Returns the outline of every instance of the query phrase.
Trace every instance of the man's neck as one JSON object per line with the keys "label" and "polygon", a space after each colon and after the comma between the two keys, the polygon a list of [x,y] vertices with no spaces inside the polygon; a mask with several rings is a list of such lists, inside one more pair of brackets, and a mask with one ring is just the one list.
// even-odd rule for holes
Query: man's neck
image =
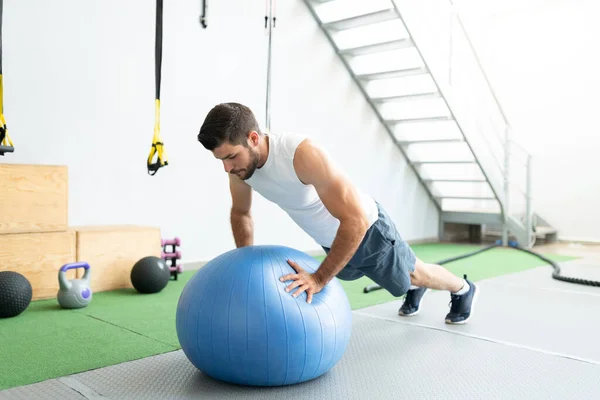
{"label": "man's neck", "polygon": [[266,162],[268,158],[269,152],[269,137],[268,135],[264,135],[259,145],[259,153],[260,155],[259,159],[258,168],[262,168]]}

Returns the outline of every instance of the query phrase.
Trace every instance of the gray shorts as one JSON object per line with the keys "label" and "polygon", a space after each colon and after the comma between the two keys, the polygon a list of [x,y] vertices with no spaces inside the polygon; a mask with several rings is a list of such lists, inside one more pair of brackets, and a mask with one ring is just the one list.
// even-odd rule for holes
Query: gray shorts
{"label": "gray shorts", "polygon": [[[416,256],[408,244],[402,239],[393,222],[381,205],[377,204],[379,210],[378,219],[369,229],[349,263],[336,275],[339,279],[351,281],[366,276],[397,297],[404,295],[410,287],[410,274],[415,269]],[[330,248],[322,247],[328,253]]]}

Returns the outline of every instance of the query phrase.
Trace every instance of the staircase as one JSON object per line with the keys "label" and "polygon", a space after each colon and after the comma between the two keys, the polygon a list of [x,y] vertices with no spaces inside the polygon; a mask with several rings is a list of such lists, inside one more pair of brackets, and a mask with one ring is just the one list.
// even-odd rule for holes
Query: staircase
{"label": "staircase", "polygon": [[[531,183],[531,156],[510,138],[511,128],[498,102],[451,0],[430,0],[426,2],[379,0],[304,0],[309,9],[375,113],[440,211],[440,238],[443,237],[445,223],[454,223],[479,226],[484,234],[500,236],[505,244],[512,239],[528,249],[539,239],[556,239],[556,231],[533,212],[530,193]],[[447,14],[432,16],[431,9]]]}

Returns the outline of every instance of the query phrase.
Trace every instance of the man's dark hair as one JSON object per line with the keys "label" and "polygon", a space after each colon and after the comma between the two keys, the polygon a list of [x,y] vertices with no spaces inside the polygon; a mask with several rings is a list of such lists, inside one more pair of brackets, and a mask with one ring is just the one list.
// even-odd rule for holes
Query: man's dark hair
{"label": "man's dark hair", "polygon": [[232,102],[219,104],[212,108],[206,117],[200,129],[198,136],[198,141],[208,150],[213,150],[226,142],[236,145],[241,144],[247,147],[247,142],[248,134],[252,131],[260,132],[257,120],[252,112],[248,107],[238,103]]}

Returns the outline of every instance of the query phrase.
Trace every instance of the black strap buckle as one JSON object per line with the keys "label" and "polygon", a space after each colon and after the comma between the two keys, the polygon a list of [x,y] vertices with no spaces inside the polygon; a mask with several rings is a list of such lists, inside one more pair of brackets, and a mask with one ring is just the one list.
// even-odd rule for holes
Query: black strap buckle
{"label": "black strap buckle", "polygon": [[153,151],[152,152],[153,154],[157,154],[157,161],[153,163],[149,159],[147,164],[148,172],[151,176],[155,175],[161,167],[169,165],[168,164],[168,162],[161,159],[160,155],[157,150],[157,145],[161,145],[162,147],[163,143],[162,142],[158,142],[152,144]]}
{"label": "black strap buckle", "polygon": [[2,145],[1,143],[3,143],[6,137],[6,128],[4,127],[0,127],[0,152],[0,156],[4,156],[6,152],[7,153],[11,153],[14,152],[14,147],[9,145]]}

